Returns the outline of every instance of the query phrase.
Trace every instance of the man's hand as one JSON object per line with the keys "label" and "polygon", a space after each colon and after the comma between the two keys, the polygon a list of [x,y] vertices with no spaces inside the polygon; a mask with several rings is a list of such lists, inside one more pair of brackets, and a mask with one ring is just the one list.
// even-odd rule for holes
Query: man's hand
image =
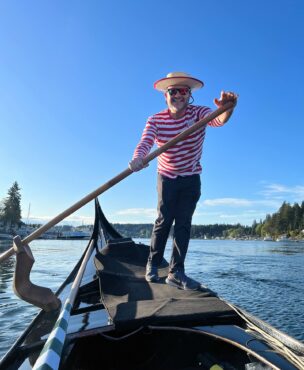
{"label": "man's hand", "polygon": [[139,171],[144,168],[149,166],[147,165],[149,164],[144,164],[143,159],[142,157],[137,157],[130,161],[128,166],[131,171],[135,172]]}
{"label": "man's hand", "polygon": [[238,95],[233,92],[229,92],[221,91],[221,94],[220,99],[215,98],[214,101],[215,104],[218,108],[229,102],[233,102],[235,107],[237,103]]}
{"label": "man's hand", "polygon": [[229,102],[231,102],[234,104],[232,108],[223,113],[218,117],[219,119],[222,123],[226,123],[229,119],[234,109],[237,104],[238,94],[236,94],[233,92],[229,92],[221,91],[220,99],[215,98],[214,101],[215,105],[219,108]]}

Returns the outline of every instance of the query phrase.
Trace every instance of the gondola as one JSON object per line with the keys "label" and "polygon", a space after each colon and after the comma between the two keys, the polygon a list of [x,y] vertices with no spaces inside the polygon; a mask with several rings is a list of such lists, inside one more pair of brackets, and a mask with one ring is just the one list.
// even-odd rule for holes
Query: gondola
{"label": "gondola", "polygon": [[[157,283],[147,283],[144,276],[149,247],[143,244],[136,244],[131,238],[125,238],[117,232],[107,220],[96,199],[95,204],[95,223],[91,239],[82,257],[56,294],[62,304],[58,309],[48,311],[42,310],[3,358],[0,364],[0,369],[52,369],[52,365],[43,363],[43,358],[40,354],[51,349],[56,353],[58,367],[63,370],[74,369],[107,369],[158,370],[182,369],[186,370],[203,369],[217,370],[222,369],[304,369],[304,345],[253,316],[223,300],[214,292],[203,286],[199,291],[185,291],[165,284],[165,278],[168,271],[168,263],[164,258],[160,270],[161,281]],[[47,343],[58,323],[77,273],[82,265],[85,268],[70,311],[70,316],[61,330],[65,332],[61,348],[58,341],[48,347]]]}

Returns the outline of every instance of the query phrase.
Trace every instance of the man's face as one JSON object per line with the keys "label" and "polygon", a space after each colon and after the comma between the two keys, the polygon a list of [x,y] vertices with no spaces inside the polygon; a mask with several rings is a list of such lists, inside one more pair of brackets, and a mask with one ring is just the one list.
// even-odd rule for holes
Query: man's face
{"label": "man's face", "polygon": [[173,113],[178,113],[183,111],[187,107],[191,93],[189,87],[181,85],[173,85],[175,86],[170,86],[165,94],[166,100],[169,110]]}

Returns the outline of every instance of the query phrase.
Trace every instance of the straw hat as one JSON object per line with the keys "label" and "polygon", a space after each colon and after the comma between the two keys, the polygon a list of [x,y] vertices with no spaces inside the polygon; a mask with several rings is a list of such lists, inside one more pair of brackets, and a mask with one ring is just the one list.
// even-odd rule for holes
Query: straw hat
{"label": "straw hat", "polygon": [[198,89],[203,87],[204,83],[198,79],[194,78],[188,74],[183,72],[174,72],[167,74],[167,76],[166,77],[159,80],[154,83],[154,88],[159,91],[165,92],[168,88],[168,87],[176,85],[188,86],[192,91],[198,90]]}

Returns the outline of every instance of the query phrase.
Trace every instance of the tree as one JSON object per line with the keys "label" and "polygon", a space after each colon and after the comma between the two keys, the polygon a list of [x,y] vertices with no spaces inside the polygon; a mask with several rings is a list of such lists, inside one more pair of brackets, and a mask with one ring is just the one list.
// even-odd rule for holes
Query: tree
{"label": "tree", "polygon": [[255,229],[255,235],[257,235],[259,237],[263,236],[262,235],[262,229],[263,225],[261,221],[260,223],[258,223]]}
{"label": "tree", "polygon": [[258,224],[257,224],[256,220],[254,220],[251,227],[251,234],[252,236],[256,234],[256,229]]}
{"label": "tree", "polygon": [[4,223],[5,224],[9,226],[17,225],[20,223],[21,219],[21,208],[20,204],[21,198],[20,190],[21,190],[17,182],[14,182],[12,186],[9,188],[8,192],[8,196],[4,199],[2,207],[2,219]]}
{"label": "tree", "polygon": [[299,226],[302,231],[304,228],[304,201],[302,201],[301,206],[301,211],[300,220],[300,224]]}
{"label": "tree", "polygon": [[294,211],[292,223],[292,230],[300,231],[301,219],[302,214],[301,209],[301,208],[298,203],[294,203],[293,210]]}
{"label": "tree", "polygon": [[0,201],[0,223],[3,219],[3,201]]}

